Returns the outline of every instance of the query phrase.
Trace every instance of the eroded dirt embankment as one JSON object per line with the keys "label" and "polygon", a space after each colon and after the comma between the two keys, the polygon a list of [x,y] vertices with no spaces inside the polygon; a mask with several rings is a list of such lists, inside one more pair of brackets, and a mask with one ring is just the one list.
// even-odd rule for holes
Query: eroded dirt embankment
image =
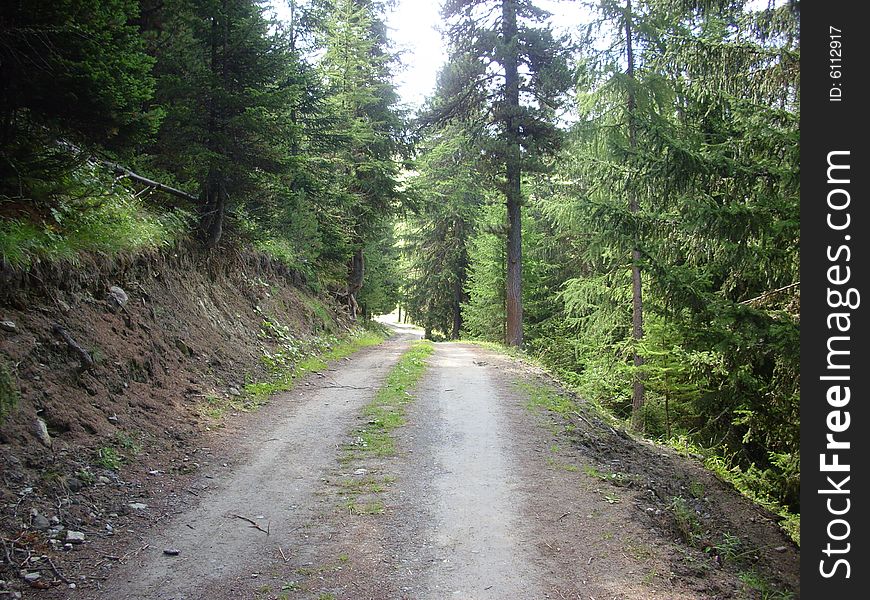
{"label": "eroded dirt embankment", "polygon": [[[5,277],[0,300],[0,528],[4,548],[0,548],[0,595],[15,597],[17,591],[69,578],[27,557],[47,555],[63,562],[63,549],[81,545],[73,532],[82,533],[87,541],[110,534],[135,512],[124,499],[145,479],[164,472],[185,473],[197,470],[197,443],[203,432],[230,418],[240,407],[245,384],[266,378],[262,354],[276,345],[264,320],[281,325],[281,334],[302,340],[320,334],[345,332],[349,325],[334,316],[341,312],[302,292],[299,277],[259,255],[235,252],[230,256],[206,256],[186,247],[169,252],[110,261],[95,261],[84,269],[45,268],[28,278]],[[41,578],[22,581],[22,571],[42,572]]]}

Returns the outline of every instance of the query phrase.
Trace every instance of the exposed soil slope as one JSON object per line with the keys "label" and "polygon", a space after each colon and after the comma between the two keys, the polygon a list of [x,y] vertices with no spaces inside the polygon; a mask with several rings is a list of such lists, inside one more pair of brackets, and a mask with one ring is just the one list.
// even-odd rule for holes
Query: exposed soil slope
{"label": "exposed soil slope", "polygon": [[[91,269],[39,271],[27,281],[9,280],[0,297],[0,320],[7,322],[0,334],[0,364],[6,384],[0,430],[0,528],[9,556],[0,551],[0,576],[11,588],[28,553],[50,553],[61,548],[68,530],[86,533],[87,540],[108,535],[107,522],[123,527],[129,494],[147,491],[151,470],[170,475],[196,471],[203,432],[219,424],[208,413],[208,401],[225,404],[240,396],[246,382],[264,379],[263,351],[275,345],[261,326],[266,318],[287,327],[287,333],[301,340],[328,330],[340,333],[348,328],[333,315],[339,314],[300,290],[297,277],[259,255],[206,256],[186,247],[172,253],[93,263]],[[47,543],[53,536],[61,541],[54,548]]]}

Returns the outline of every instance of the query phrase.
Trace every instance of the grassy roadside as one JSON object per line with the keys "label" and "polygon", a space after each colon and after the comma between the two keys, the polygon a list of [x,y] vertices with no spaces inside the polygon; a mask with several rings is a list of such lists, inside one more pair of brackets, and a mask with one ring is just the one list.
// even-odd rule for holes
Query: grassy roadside
{"label": "grassy roadside", "polygon": [[332,335],[328,335],[312,338],[303,343],[293,341],[287,336],[281,339],[278,350],[273,352],[264,351],[263,360],[269,371],[269,376],[265,380],[248,383],[238,395],[226,397],[216,393],[207,394],[198,408],[201,415],[219,423],[228,411],[248,412],[266,404],[273,394],[291,390],[299,379],[310,373],[326,369],[329,362],[345,358],[365,348],[380,344],[389,336],[385,331],[377,329],[369,329],[361,327],[340,338]]}
{"label": "grassy roadside", "polygon": [[[705,468],[729,483],[745,497],[780,517],[779,525],[796,544],[800,545],[800,515],[792,513],[774,501],[755,491],[747,474],[735,467],[728,465],[724,459],[711,451],[691,443],[686,436],[675,436],[670,439],[650,440],[659,444],[672,448],[685,457],[699,459]],[[521,385],[520,387],[530,398],[530,404],[544,408],[565,417],[578,412],[578,404],[574,399],[536,385]],[[544,370],[563,389],[574,393],[578,391],[540,361],[518,349],[491,342],[468,340],[461,340],[465,343],[470,343],[508,356]],[[584,399],[584,404],[589,406],[595,415],[611,426],[619,428],[627,434],[637,437],[627,426],[625,422],[618,419],[598,403],[593,400]]]}
{"label": "grassy roadside", "polygon": [[364,348],[380,344],[387,338],[387,334],[382,331],[360,328],[341,338],[330,335],[315,338],[307,343],[307,348],[294,348],[294,355],[299,355],[297,360],[278,358],[279,354],[264,354],[264,360],[272,373],[266,381],[249,383],[245,387],[245,392],[252,401],[262,403],[273,394],[292,389],[298,379],[309,373],[325,369],[330,361],[343,359]]}
{"label": "grassy roadside", "polygon": [[[678,491],[671,487],[659,487],[656,496],[666,501],[660,510],[684,544],[701,552],[711,560],[703,564],[710,569],[715,564],[717,569],[726,564],[746,588],[740,597],[758,597],[768,600],[788,600],[794,596],[791,592],[778,588],[770,574],[759,569],[756,564],[762,548],[753,545],[746,537],[742,539],[734,532],[712,526],[709,520],[705,521],[696,507],[698,503],[704,502],[707,492],[703,483],[693,479]],[[554,384],[518,379],[513,386],[527,398],[526,408],[533,413],[550,412],[549,425],[554,436],[564,432],[570,437],[579,424],[577,418],[589,424],[610,427],[619,424],[601,409],[590,405],[565,392],[568,388],[555,378]],[[596,464],[559,463],[555,456],[559,446],[553,445],[547,461],[551,468],[576,471],[581,467],[586,476],[609,485],[595,489],[604,501],[612,504],[620,502],[621,488],[643,489],[646,485],[643,475],[630,467],[623,471],[614,469],[611,463],[599,464],[593,453],[583,454],[590,459]],[[728,480],[706,464],[707,470],[717,474],[721,480]],[[788,533],[788,529],[779,524]]]}

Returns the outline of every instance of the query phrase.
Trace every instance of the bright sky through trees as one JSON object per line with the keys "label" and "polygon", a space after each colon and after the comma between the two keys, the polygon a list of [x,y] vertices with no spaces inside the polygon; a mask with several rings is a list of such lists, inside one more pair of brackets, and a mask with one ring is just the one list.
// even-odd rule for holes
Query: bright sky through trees
{"label": "bright sky through trees", "polygon": [[[414,107],[420,106],[427,96],[433,92],[438,70],[446,61],[446,52],[438,30],[442,21],[440,14],[440,2],[431,2],[427,0],[399,0],[395,9],[388,16],[387,22],[391,29],[391,36],[398,49],[403,51],[402,60],[405,70],[396,75],[397,86],[403,102]],[[581,3],[551,0],[540,0],[537,5],[553,14],[550,21],[555,29],[574,29],[585,20]]]}
{"label": "bright sky through trees", "polygon": [[[440,13],[440,2],[427,0],[398,0],[394,9],[387,14],[387,22],[395,48],[401,52],[402,70],[393,75],[403,103],[412,108],[419,108],[425,100],[434,90],[437,72],[446,60],[446,54],[439,30],[442,20]],[[536,5],[552,13],[550,22],[557,31],[574,30],[588,19],[581,3],[565,0],[540,0]],[[286,0],[271,0],[278,18],[289,19],[289,13]]]}

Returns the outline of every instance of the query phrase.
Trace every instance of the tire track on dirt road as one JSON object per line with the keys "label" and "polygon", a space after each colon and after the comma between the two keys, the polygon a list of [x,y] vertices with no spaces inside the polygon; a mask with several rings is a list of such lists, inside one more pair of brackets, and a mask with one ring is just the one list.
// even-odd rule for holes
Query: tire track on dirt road
{"label": "tire track on dirt road", "polygon": [[426,452],[416,454],[417,459],[431,456],[432,519],[425,534],[437,556],[423,576],[419,600],[432,600],[457,597],[469,600],[543,598],[541,576],[526,550],[517,491],[520,483],[516,461],[511,451],[511,437],[499,400],[499,392],[484,361],[479,361],[471,348],[456,344],[440,345],[431,362],[431,372],[420,387],[421,409],[434,418],[430,435],[425,438],[430,445]]}
{"label": "tire track on dirt road", "polygon": [[[330,535],[320,540],[312,564],[321,566],[305,583],[306,599],[331,598],[342,600],[716,600],[741,597],[732,592],[740,583],[733,575],[710,570],[698,578],[679,578],[672,570],[687,552],[667,529],[659,529],[644,500],[644,486],[613,488],[599,478],[587,451],[575,445],[531,399],[532,390],[552,390],[550,381],[540,369],[470,344],[437,343],[426,373],[413,393],[415,400],[407,409],[407,425],[396,430],[396,456],[369,459],[340,467],[347,472],[360,467],[370,475],[395,481],[380,496],[384,514],[351,514],[336,501],[329,521]],[[592,433],[606,440],[607,425]],[[622,468],[618,461],[606,467],[594,461],[598,468]],[[620,443],[639,448],[627,435]]]}
{"label": "tire track on dirt road", "polygon": [[[301,387],[277,396],[252,417],[245,436],[231,440],[236,446],[231,452],[233,466],[216,477],[208,496],[203,496],[197,505],[170,519],[166,523],[143,534],[142,540],[148,547],[115,572],[99,594],[88,593],[86,597],[110,600],[133,599],[219,599],[254,598],[252,573],[263,572],[272,564],[283,564],[278,548],[290,549],[305,545],[307,524],[322,510],[323,497],[318,494],[323,476],[334,467],[338,447],[360,409],[374,396],[381,382],[415,335],[401,332],[382,345],[364,350],[329,374],[330,383],[321,388]],[[179,556],[163,555],[166,547],[180,550]],[[267,534],[234,514],[253,519]],[[321,384],[325,379],[313,379],[310,383]],[[220,471],[217,464],[205,468]]]}

